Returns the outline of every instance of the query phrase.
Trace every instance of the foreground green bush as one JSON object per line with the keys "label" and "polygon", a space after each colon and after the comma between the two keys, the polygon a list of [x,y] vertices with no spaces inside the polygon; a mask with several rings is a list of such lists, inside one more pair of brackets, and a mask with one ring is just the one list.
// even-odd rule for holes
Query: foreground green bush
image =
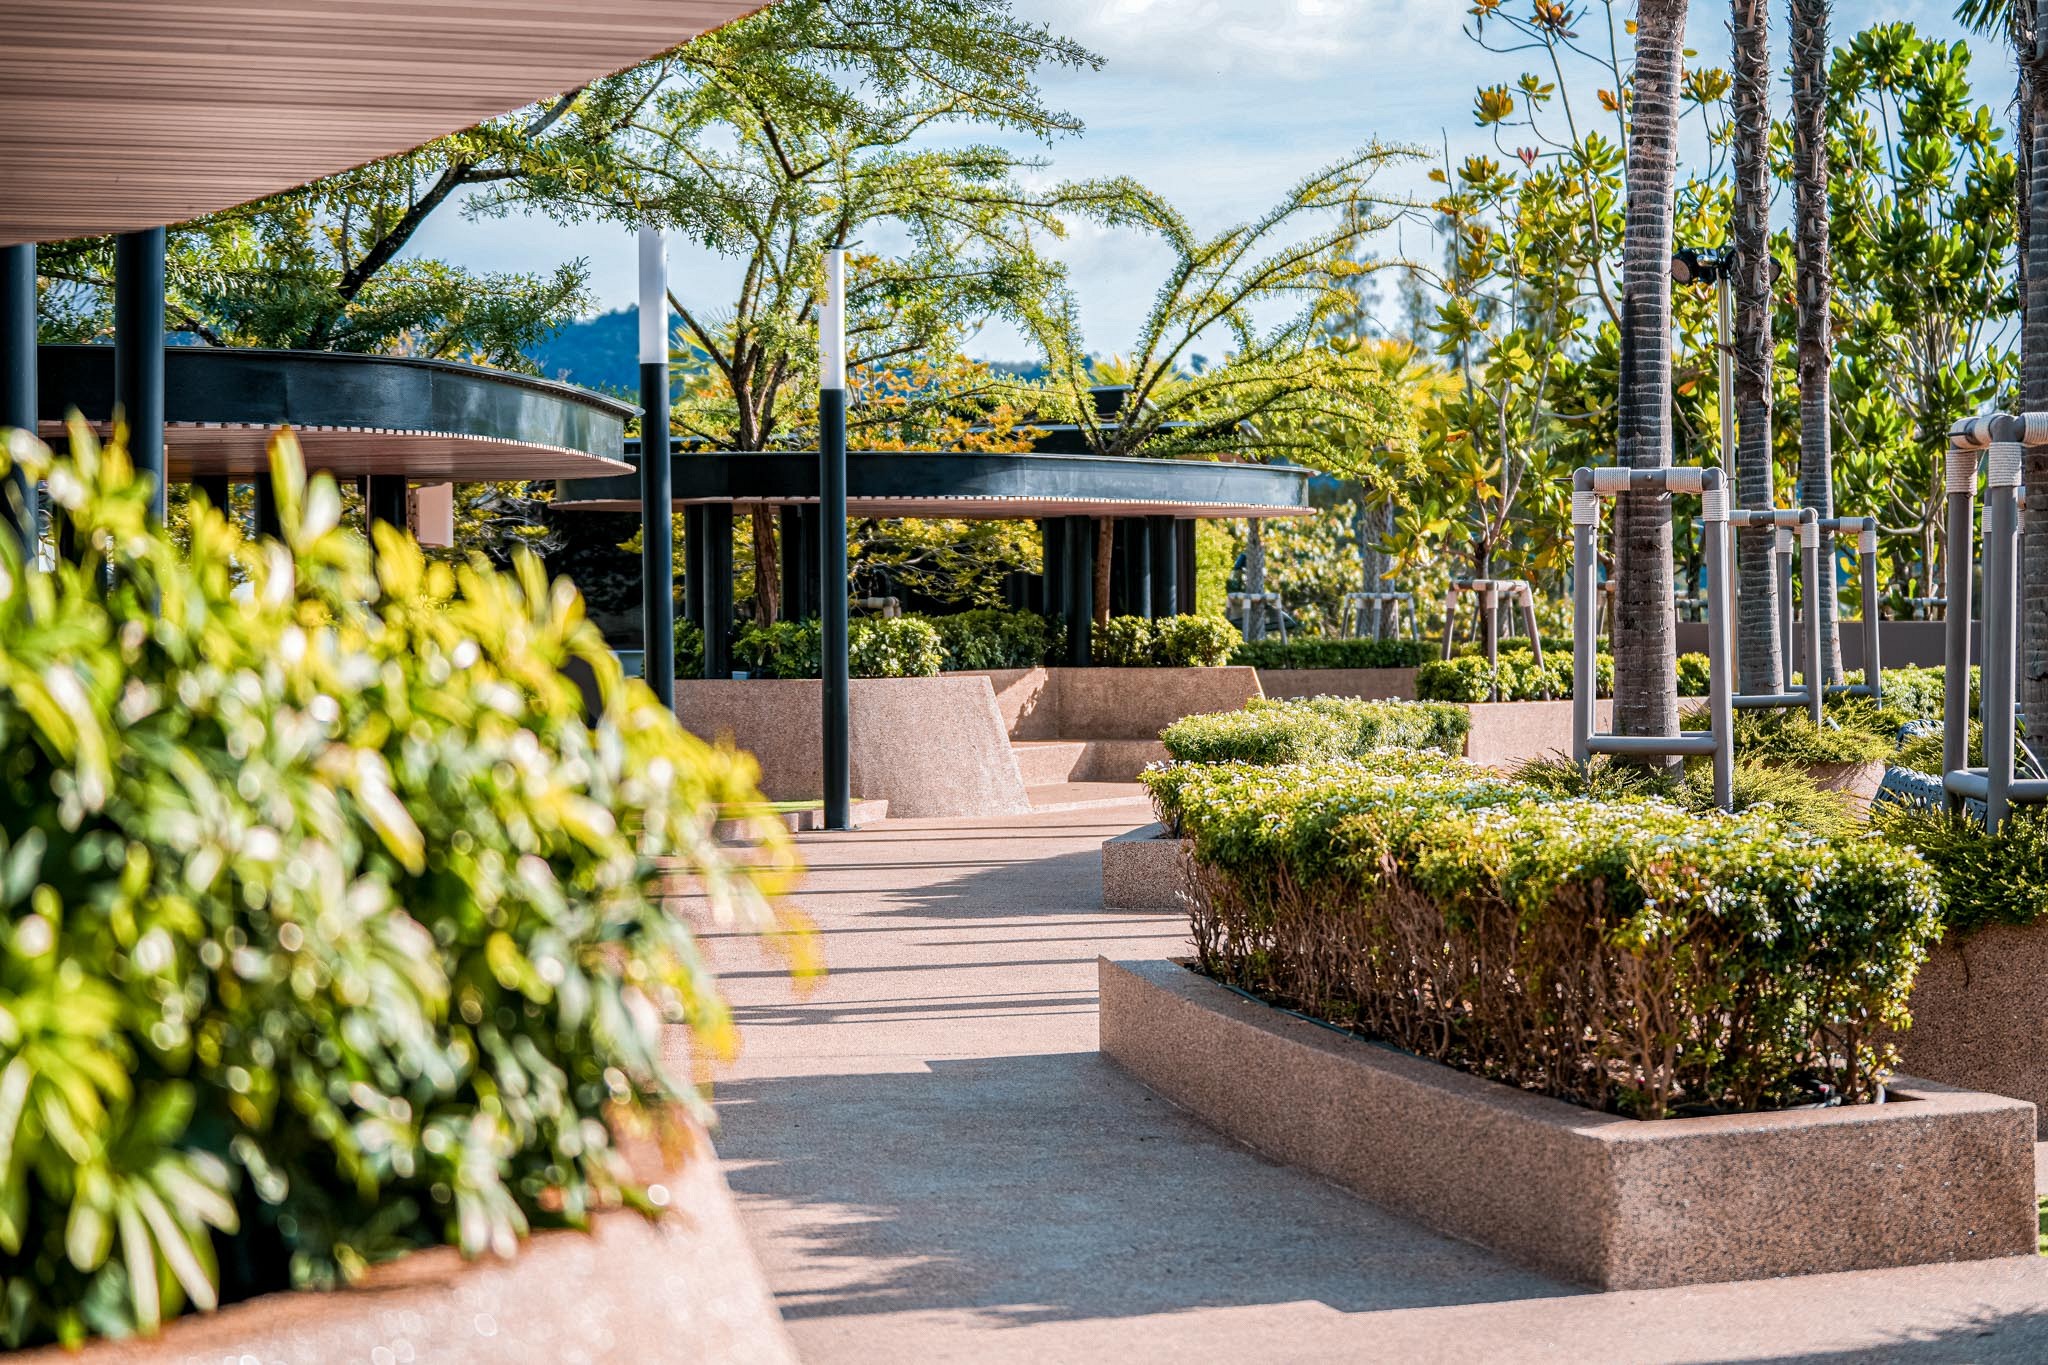
{"label": "foreground green bush", "polygon": [[1160,733],[1170,759],[1179,762],[1297,763],[1329,758],[1354,757],[1377,749],[1392,748],[1460,754],[1471,725],[1468,712],[1456,705],[1329,698],[1283,701],[1260,698],[1238,711],[1184,717]]}
{"label": "foreground green bush", "polygon": [[[0,1134],[0,1334],[11,1344],[148,1330],[183,1307],[290,1285],[327,1285],[412,1246],[451,1241],[466,1254],[507,1253],[531,1226],[580,1225],[606,1204],[657,1205],[620,1159],[618,1139],[647,1135],[678,1151],[696,1092],[666,1065],[665,1025],[686,1024],[702,1053],[730,1048],[731,1026],[687,927],[656,898],[654,859],[677,858],[731,923],[766,927],[785,839],[768,829],[761,860],[737,861],[712,834],[719,808],[758,802],[750,760],[691,738],[640,682],[626,680],[571,589],[522,555],[515,575],[426,563],[414,542],[381,526],[375,572],[330,480],[301,484],[295,451],[274,455],[286,543],[254,542],[197,501],[186,549],[147,523],[147,490],[80,425],[63,463],[17,432],[8,453],[76,529],[84,557],[43,574],[25,570],[11,538],[0,537]],[[603,714],[594,729],[563,666],[575,659],[593,675]]]}
{"label": "foreground green bush", "polygon": [[1939,926],[1931,875],[1915,855],[1877,842],[1821,838],[1764,815],[1700,817],[1661,802],[1563,800],[1443,757],[1407,754],[1282,767],[1180,764],[1145,775],[1155,799],[1191,841],[1204,888],[1191,913],[1201,969],[1232,985],[1481,1075],[1602,1109],[1644,1117],[1871,1098],[1892,1059],[1878,1026],[1902,1027],[1913,976]]}
{"label": "foreground green bush", "polygon": [[1238,641],[1229,660],[1234,664],[1277,670],[1300,669],[1364,669],[1417,667],[1437,658],[1438,646],[1423,641],[1395,639],[1326,639],[1306,638],[1287,641],[1268,639],[1252,642]]}
{"label": "foreground green bush", "polygon": [[[1702,816],[1717,810],[1710,759],[1692,758],[1675,774],[1596,755],[1584,770],[1566,756],[1529,760],[1514,771],[1515,778],[1556,797],[1573,796],[1605,800],[1654,798],[1667,801]],[[1763,814],[1813,833],[1830,836],[1853,836],[1863,824],[1851,800],[1841,792],[1823,788],[1801,768],[1782,766],[1754,759],[1739,759],[1733,769],[1733,810]]]}

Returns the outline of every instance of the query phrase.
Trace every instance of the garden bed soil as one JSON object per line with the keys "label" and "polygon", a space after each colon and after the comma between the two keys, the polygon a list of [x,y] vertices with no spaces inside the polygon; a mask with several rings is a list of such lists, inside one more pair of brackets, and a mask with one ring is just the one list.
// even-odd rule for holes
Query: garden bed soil
{"label": "garden bed soil", "polygon": [[708,1141],[699,1141],[695,1154],[664,1181],[670,1213],[655,1222],[626,1210],[599,1215],[591,1232],[548,1231],[528,1239],[514,1259],[465,1262],[452,1247],[418,1251],[372,1269],[360,1284],[343,1290],[276,1293],[172,1321],[156,1338],[93,1342],[78,1352],[49,1348],[17,1357],[41,1365],[162,1365],[201,1361],[431,1361],[454,1365],[593,1360],[712,1360],[740,1365],[795,1365],[797,1358]]}
{"label": "garden bed soil", "polygon": [[1328,669],[1257,669],[1258,679],[1264,695],[1279,698],[1296,698],[1324,696],[1361,698],[1367,700],[1415,700],[1416,668]]}
{"label": "garden bed soil", "polygon": [[1920,971],[1908,1004],[1912,1027],[1897,1037],[1902,1066],[1918,1075],[2048,1107],[2048,921],[2024,926],[1992,924],[1961,938],[1950,936],[1935,946]]}
{"label": "garden bed soil", "polygon": [[[986,676],[955,674],[927,678],[857,679],[851,683],[849,741],[853,796],[886,803],[890,815],[899,818],[997,816],[1028,812],[1029,801]],[[761,769],[761,791],[771,802],[817,799],[822,793],[822,697],[818,680],[680,680],[676,685],[676,712],[686,728],[709,739],[727,738],[756,757]]]}
{"label": "garden bed soil", "polygon": [[[1531,759],[1569,755],[1572,747],[1572,702],[1568,699],[1549,701],[1484,702],[1467,704],[1472,726],[1466,742],[1465,756],[1478,765],[1508,771]],[[1612,724],[1612,701],[1604,698],[1596,703],[1596,729],[1605,732]]]}
{"label": "garden bed soil", "polygon": [[1193,866],[1186,839],[1167,838],[1162,825],[1155,823],[1105,840],[1101,848],[1103,903],[1105,909],[1152,911],[1184,911],[1184,897],[1194,892]]}
{"label": "garden bed soil", "polygon": [[1805,770],[1820,788],[1846,795],[1859,815],[1867,815],[1885,776],[1887,765],[1883,759],[1871,762],[1846,762],[1809,765]]}
{"label": "garden bed soil", "polygon": [[1170,961],[1099,961],[1101,1050],[1113,1062],[1220,1131],[1280,1161],[1306,1169],[1387,1208],[1545,1271],[1605,1289],[1632,1289],[2035,1254],[2034,1108],[2020,1101],[1899,1077],[1888,1104],[1644,1121],[1592,1111],[1497,1083],[1343,1033],[1253,1000]]}

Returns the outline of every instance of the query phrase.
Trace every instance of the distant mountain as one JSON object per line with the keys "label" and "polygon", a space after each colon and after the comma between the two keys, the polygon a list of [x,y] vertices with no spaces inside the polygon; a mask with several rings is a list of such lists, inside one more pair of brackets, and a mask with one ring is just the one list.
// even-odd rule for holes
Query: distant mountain
{"label": "distant mountain", "polygon": [[528,348],[526,354],[537,366],[542,377],[635,397],[639,387],[637,311],[629,307],[570,322],[547,339]]}

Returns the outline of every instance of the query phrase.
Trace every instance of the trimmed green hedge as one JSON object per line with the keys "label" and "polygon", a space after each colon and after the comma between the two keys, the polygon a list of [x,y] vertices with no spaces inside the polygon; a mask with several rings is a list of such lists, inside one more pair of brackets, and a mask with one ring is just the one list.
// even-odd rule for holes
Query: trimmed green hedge
{"label": "trimmed green hedge", "polygon": [[[936,677],[942,670],[946,655],[938,630],[929,621],[915,617],[855,619],[849,623],[848,646],[850,676],[860,678]],[[742,629],[732,651],[736,663],[759,677],[783,679],[818,678],[822,668],[822,631],[816,618],[799,621],[781,621],[765,627],[753,623]]]}
{"label": "trimmed green hedge", "polygon": [[1415,668],[1436,658],[1439,646],[1423,641],[1395,639],[1308,639],[1281,641],[1274,639],[1238,643],[1231,657],[1230,663],[1275,670]]}
{"label": "trimmed green hedge", "polygon": [[1386,747],[1460,754],[1470,726],[1469,715],[1462,706],[1432,703],[1380,702],[1335,698],[1282,701],[1261,698],[1250,701],[1243,710],[1186,717],[1165,728],[1161,736],[1170,758],[1178,762],[1240,762],[1270,764],[1355,756]]}
{"label": "trimmed green hedge", "polygon": [[1099,667],[1209,667],[1225,665],[1242,641],[1235,628],[1219,617],[1183,615],[1156,619],[1133,616],[1116,616],[1094,629],[1091,639],[1091,660]]}
{"label": "trimmed green hedge", "polygon": [[987,608],[928,618],[938,635],[945,652],[944,670],[953,671],[1029,668],[1039,666],[1062,652],[1065,642],[1064,624],[1025,610],[1007,610]]}
{"label": "trimmed green hedge", "polygon": [[1880,842],[1817,837],[1765,815],[1700,817],[1661,802],[1560,800],[1449,758],[1411,753],[1283,767],[1177,764],[1145,775],[1155,800],[1190,839],[1204,888],[1191,913],[1201,969],[1229,984],[1468,1071],[1600,1109],[1647,1118],[1871,1098],[1892,1059],[1879,1027],[1902,1027],[1913,976],[1939,929],[1933,878],[1917,856]]}

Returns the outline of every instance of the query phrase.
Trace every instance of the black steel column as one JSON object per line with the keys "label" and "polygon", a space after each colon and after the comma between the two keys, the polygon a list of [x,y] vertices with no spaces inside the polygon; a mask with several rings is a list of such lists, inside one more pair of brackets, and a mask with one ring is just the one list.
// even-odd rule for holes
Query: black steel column
{"label": "black steel column", "polygon": [[274,485],[269,473],[257,475],[252,486],[255,498],[254,517],[256,536],[282,539],[282,525]]}
{"label": "black steel column", "polygon": [[164,451],[164,393],[165,229],[157,227],[115,237],[114,363],[116,405],[127,423],[127,451],[137,474],[153,480],[153,514],[159,525],[164,517],[166,494]]}
{"label": "black steel column", "polygon": [[1122,521],[1125,561],[1126,598],[1124,608],[1129,614],[1150,618],[1154,615],[1153,602],[1151,541],[1152,529],[1149,519],[1131,518]]}
{"label": "black steel column", "polygon": [[1149,534],[1151,615],[1156,619],[1170,617],[1178,613],[1177,588],[1177,523],[1173,517],[1160,516],[1149,519]]}
{"label": "black steel column", "polygon": [[[643,526],[643,677],[656,696],[672,711],[675,705],[675,631],[672,496],[665,243],[660,228],[642,224],[638,235],[641,435],[640,473]],[[706,629],[706,672],[710,674],[713,632]]]}
{"label": "black steel column", "polygon": [[365,507],[367,524],[372,525],[381,521],[401,531],[409,530],[409,486],[405,476],[381,476],[371,475],[365,481]]}
{"label": "black steel column", "polygon": [[1176,560],[1176,594],[1177,614],[1194,614],[1198,611],[1197,596],[1198,583],[1196,533],[1197,522],[1192,519],[1176,520],[1175,550]]}
{"label": "black steel column", "polygon": [[[0,247],[0,428],[23,429],[33,435],[38,431],[36,247],[31,243]],[[33,559],[37,539],[36,489],[19,470],[12,470],[0,488],[0,518],[23,547],[25,561]]]}
{"label": "black steel column", "polygon": [[1097,529],[1095,519],[1083,516],[1071,516],[1064,519],[1066,527],[1065,603],[1064,608],[1068,637],[1068,665],[1085,668],[1092,660],[1093,589],[1095,574]]}
{"label": "black steel column", "polygon": [[232,480],[226,475],[194,476],[190,483],[192,492],[203,495],[214,509],[226,517],[231,515]]}
{"label": "black steel column", "polygon": [[826,830],[851,828],[850,759],[850,685],[848,649],[848,610],[845,310],[844,250],[836,247],[826,253],[826,288],[820,315],[820,564],[823,821]]}
{"label": "black steel column", "polygon": [[1050,620],[1064,615],[1065,541],[1064,518],[1042,518],[1037,523],[1041,539],[1041,579],[1038,609],[1040,614]]}
{"label": "black steel column", "polygon": [[732,544],[733,540],[734,509],[731,504],[715,504],[702,507],[702,550],[690,554],[691,565],[700,569],[703,617],[704,663],[703,673],[706,678],[729,678],[732,670],[729,636],[733,620],[734,584]]}
{"label": "black steel column", "polygon": [[818,615],[820,544],[816,508],[808,504],[789,504],[780,508],[778,514],[783,618],[793,620],[804,620]]}
{"label": "black steel column", "polygon": [[705,505],[692,503],[684,507],[684,609],[686,619],[702,632],[706,624],[704,589],[708,571],[703,562],[703,548],[709,542],[705,524],[706,509]]}

